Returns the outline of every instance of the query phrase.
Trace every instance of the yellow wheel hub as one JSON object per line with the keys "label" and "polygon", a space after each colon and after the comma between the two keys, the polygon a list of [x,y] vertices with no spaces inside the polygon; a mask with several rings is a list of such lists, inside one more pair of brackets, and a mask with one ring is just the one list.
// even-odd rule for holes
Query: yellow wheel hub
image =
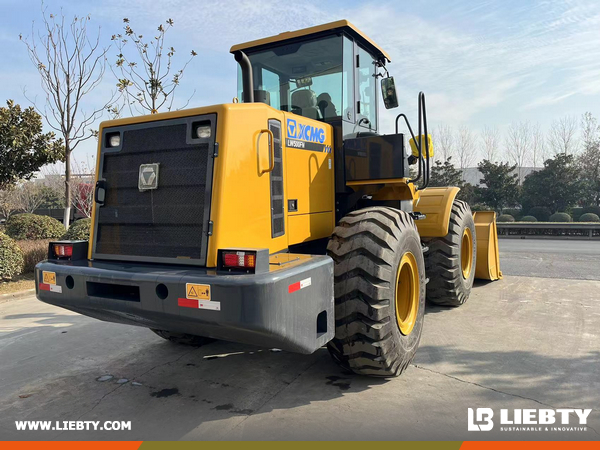
{"label": "yellow wheel hub", "polygon": [[461,266],[462,274],[464,279],[468,279],[472,269],[473,263],[473,240],[472,233],[470,228],[466,227],[463,234],[461,245]]}
{"label": "yellow wheel hub", "polygon": [[396,284],[396,296],[395,301],[397,322],[401,333],[408,336],[412,331],[415,325],[418,313],[420,293],[420,281],[418,268],[416,259],[410,251],[403,255],[398,268]]}

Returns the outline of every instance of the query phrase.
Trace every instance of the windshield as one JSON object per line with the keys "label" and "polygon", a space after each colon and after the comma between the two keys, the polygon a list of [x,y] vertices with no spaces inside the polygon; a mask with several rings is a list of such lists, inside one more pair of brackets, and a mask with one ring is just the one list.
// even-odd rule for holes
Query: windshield
{"label": "windshield", "polygon": [[[308,118],[323,120],[341,117],[344,106],[342,103],[343,93],[342,75],[343,71],[342,56],[342,36],[334,36],[311,41],[281,45],[264,51],[248,53],[253,69],[253,79],[255,94],[255,101],[263,101],[273,107],[285,111],[290,111]],[[241,75],[238,71],[238,84],[239,98],[241,98]],[[349,98],[352,94],[347,94],[344,99]]]}

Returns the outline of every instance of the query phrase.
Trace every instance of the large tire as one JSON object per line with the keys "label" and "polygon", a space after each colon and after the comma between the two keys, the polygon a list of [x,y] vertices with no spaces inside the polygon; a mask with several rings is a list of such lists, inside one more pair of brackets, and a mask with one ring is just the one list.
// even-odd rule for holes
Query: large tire
{"label": "large tire", "polygon": [[421,337],[425,305],[425,269],[420,238],[414,222],[408,213],[388,207],[371,207],[347,214],[335,229],[327,247],[328,253],[335,261],[335,311],[336,327],[335,338],[327,345],[331,355],[343,368],[362,375],[392,377],[400,375],[413,359]]}
{"label": "large tire", "polygon": [[151,329],[152,333],[153,332],[162,338],[171,342],[182,345],[197,346],[197,347],[205,345],[211,343],[215,341],[215,339],[199,336],[187,334],[179,333],[174,333],[164,330]]}
{"label": "large tire", "polygon": [[446,306],[459,306],[465,303],[469,297],[474,282],[476,255],[477,251],[476,244],[476,232],[472,213],[468,203],[456,199],[453,204],[447,236],[440,238],[424,239],[424,243],[430,248],[425,255],[426,270],[429,281],[427,288],[427,300],[434,304]]}

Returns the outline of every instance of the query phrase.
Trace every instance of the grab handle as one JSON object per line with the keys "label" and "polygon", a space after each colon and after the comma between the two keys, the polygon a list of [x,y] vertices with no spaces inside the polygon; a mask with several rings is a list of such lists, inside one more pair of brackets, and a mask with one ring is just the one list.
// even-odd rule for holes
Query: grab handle
{"label": "grab handle", "polygon": [[[268,129],[262,129],[259,133],[257,139],[257,155],[259,167],[260,174],[267,173],[273,171],[275,163],[274,137],[272,131]],[[259,147],[261,135],[265,133],[268,134],[269,151],[270,151],[269,157],[270,161],[269,168],[265,170],[260,169],[260,145]]]}

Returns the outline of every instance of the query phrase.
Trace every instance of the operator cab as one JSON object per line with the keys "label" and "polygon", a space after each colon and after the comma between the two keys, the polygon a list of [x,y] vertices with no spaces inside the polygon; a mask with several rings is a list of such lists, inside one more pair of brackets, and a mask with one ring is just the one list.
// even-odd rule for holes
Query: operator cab
{"label": "operator cab", "polygon": [[[263,102],[277,109],[335,125],[344,125],[344,136],[364,132],[376,133],[378,129],[378,105],[377,72],[379,67],[384,67],[390,57],[346,20],[335,22],[294,32],[287,32],[268,38],[237,45],[231,48],[232,53],[245,52],[251,64],[253,101]],[[238,70],[238,97],[245,100],[243,85],[243,72],[241,64]]]}
{"label": "operator cab", "polygon": [[[391,182],[405,186],[423,177],[422,188],[426,187],[429,179],[429,158],[423,155],[431,155],[429,139],[425,139],[423,152],[404,114],[397,115],[395,133],[382,135],[378,124],[379,78],[384,107],[388,109],[398,107],[395,83],[386,68],[386,63],[391,62],[389,55],[347,20],[334,22],[236,45],[230,50],[239,64],[238,75],[238,98],[245,102],[263,102],[274,108],[330,124],[334,130],[335,187],[338,219],[356,204],[354,197],[358,195],[370,197],[364,186],[373,186]],[[412,156],[405,149],[404,135],[397,131],[400,118],[405,120],[414,142]],[[419,93],[419,119],[418,136],[422,130],[427,134],[424,94]],[[411,194],[399,204],[382,203],[412,212]],[[417,178],[410,179],[409,165],[418,163]]]}

